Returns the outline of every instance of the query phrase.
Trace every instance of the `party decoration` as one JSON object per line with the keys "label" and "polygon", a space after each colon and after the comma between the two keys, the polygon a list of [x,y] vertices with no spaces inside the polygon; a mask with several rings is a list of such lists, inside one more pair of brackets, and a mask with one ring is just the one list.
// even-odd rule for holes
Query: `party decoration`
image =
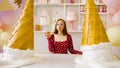
{"label": "party decoration", "polygon": [[85,9],[86,11],[85,12],[84,19],[84,23],[82,37],[82,46],[86,45],[90,45],[90,46],[94,44],[98,44],[102,42],[104,43],[105,42],[109,42],[109,40],[107,36],[106,31],[103,24],[97,9],[95,5],[94,0],[87,0],[87,4]]}
{"label": "party decoration", "polygon": [[3,29],[0,28],[0,36],[3,32]]}
{"label": "party decoration", "polygon": [[4,41],[8,41],[9,37],[10,39],[10,34],[7,32],[3,32],[1,35],[1,39]]}
{"label": "party decoration", "polygon": [[74,25],[74,24],[77,20],[77,13],[71,10],[67,12],[67,15],[66,19],[69,23],[70,21],[71,27],[70,25],[70,30],[73,30],[71,31],[75,30]]}
{"label": "party decoration", "polygon": [[108,8],[110,12],[113,16],[113,18],[112,19],[115,24],[119,24],[120,22],[120,18],[119,20],[120,14],[120,6],[119,8],[120,4],[120,0],[103,0],[104,3]]}
{"label": "party decoration", "polygon": [[33,27],[34,27],[33,22],[34,22],[33,18],[34,20],[33,15],[34,15],[33,13],[34,7],[33,9],[34,5],[34,0],[25,0],[27,1],[22,14],[21,15],[21,16],[16,24],[14,31],[13,31],[8,43],[4,46],[3,51],[4,51],[2,56],[1,57],[2,61],[1,59],[0,62],[1,64],[10,65],[21,65],[18,67],[34,63],[36,62],[36,57],[34,55],[34,34],[33,30],[34,32]]}
{"label": "party decoration", "polygon": [[9,2],[13,8],[15,10],[19,8],[16,4],[15,2],[14,4],[15,0],[9,0]]}
{"label": "party decoration", "polygon": [[21,6],[22,0],[14,0],[14,1],[18,6],[19,8]]}
{"label": "party decoration", "polygon": [[111,8],[108,7],[108,9],[111,15],[112,14],[113,15],[117,12],[118,12],[119,9]]}
{"label": "party decoration", "polygon": [[114,14],[112,19],[115,24],[116,24],[120,23],[120,10]]}
{"label": "party decoration", "polygon": [[12,11],[6,13],[5,14],[0,16],[0,17],[1,22],[0,23],[5,25],[8,26],[14,26],[12,25],[16,22],[17,18],[17,14],[16,16],[15,13]]}
{"label": "party decoration", "polygon": [[40,21],[40,25],[49,25],[50,24],[50,20],[49,13],[47,10],[43,10],[41,13]]}
{"label": "party decoration", "polygon": [[27,0],[26,6],[25,7],[23,11],[23,13],[18,21],[16,26],[13,32],[12,31],[12,35],[7,45],[7,47],[14,49],[25,50],[29,49],[30,50],[34,50],[34,39],[33,26],[34,28],[33,21],[34,21],[33,14],[33,10],[34,10],[33,6],[34,8],[33,3],[34,5],[33,1],[35,0]]}
{"label": "party decoration", "polygon": [[[20,8],[18,8],[18,6],[13,2],[16,0],[2,0],[2,2],[0,2],[0,28],[1,28],[5,31],[9,29],[12,29],[12,26],[13,28],[18,19],[21,13],[22,8],[23,10],[23,5],[25,4],[26,0],[23,0]],[[4,5],[4,6],[3,7],[3,5]]]}
{"label": "party decoration", "polygon": [[13,8],[9,2],[9,0],[2,0],[0,3],[0,28],[1,28],[5,31],[6,30],[12,25],[14,25],[12,24],[16,22],[14,22],[16,19],[16,17],[14,13],[14,9]]}
{"label": "party decoration", "polygon": [[[104,66],[99,68],[101,68],[105,68],[107,67],[102,64],[106,63],[110,63],[108,62],[111,61],[110,64],[114,59],[114,57],[111,51],[111,45],[109,40],[107,36],[105,28],[99,14],[95,3],[94,0],[86,0],[85,10],[84,19],[84,23],[82,35],[82,42],[81,49],[83,53],[82,57],[81,57],[75,61],[82,65],[83,64],[90,66],[91,67],[86,67],[89,68],[97,68],[99,67],[97,67],[93,65]],[[93,63],[92,65],[94,66],[91,66],[91,64],[92,62]],[[82,60],[82,64],[81,62]]]}
{"label": "party decoration", "polygon": [[113,27],[107,30],[107,34],[111,43],[114,45],[112,46],[120,46],[120,26],[116,26],[118,27]]}
{"label": "party decoration", "polygon": [[[13,9],[8,0],[2,0],[2,2],[0,4],[0,12],[4,12],[13,10]],[[4,5],[4,6],[3,7],[3,5]]]}
{"label": "party decoration", "polygon": [[120,0],[103,0],[103,1],[105,4],[106,5],[111,8],[118,9],[120,9],[119,5],[120,7]]}
{"label": "party decoration", "polygon": [[7,26],[3,20],[1,18],[0,21],[0,27],[3,31],[7,30]]}
{"label": "party decoration", "polygon": [[1,3],[3,1],[1,0],[0,0]]}
{"label": "party decoration", "polygon": [[115,26],[116,25],[118,26],[116,26],[111,28],[107,30],[107,34],[109,38],[109,39],[113,46],[112,45],[112,50],[114,54],[118,57],[120,57],[120,42],[119,44],[120,40],[120,26],[119,27],[118,25],[120,25],[120,19],[119,20],[120,16],[120,6],[119,8],[120,4],[120,0],[103,0],[104,4],[107,6],[112,17],[112,20]]}

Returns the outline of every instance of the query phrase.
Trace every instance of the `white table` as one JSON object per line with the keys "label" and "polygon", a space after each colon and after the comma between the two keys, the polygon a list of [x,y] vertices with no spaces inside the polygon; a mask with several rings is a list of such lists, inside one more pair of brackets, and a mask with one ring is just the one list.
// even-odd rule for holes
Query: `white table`
{"label": "white table", "polygon": [[[40,61],[31,65],[19,67],[16,68],[75,68],[76,66],[75,59],[78,55],[79,56],[81,55],[69,54],[38,54],[41,59]],[[4,66],[0,66],[0,68],[13,68],[13,66],[9,66],[8,65]]]}
{"label": "white table", "polygon": [[[80,65],[76,63],[75,62],[75,58],[78,58],[78,56],[81,57],[81,55],[69,54],[37,54],[38,58],[42,58],[41,59],[40,61],[30,65],[18,67],[14,65],[2,65],[4,66],[0,65],[0,68],[120,68],[120,61],[114,63],[114,62],[103,64],[104,65],[95,64],[93,65],[92,63],[92,66],[88,64],[84,64]],[[108,66],[105,64],[110,64]],[[82,62],[82,58],[80,61]]]}

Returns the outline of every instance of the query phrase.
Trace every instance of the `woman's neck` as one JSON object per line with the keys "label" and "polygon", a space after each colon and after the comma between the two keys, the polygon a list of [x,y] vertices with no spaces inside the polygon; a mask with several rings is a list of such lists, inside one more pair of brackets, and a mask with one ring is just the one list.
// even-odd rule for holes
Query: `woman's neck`
{"label": "woman's neck", "polygon": [[62,31],[58,31],[58,35],[60,36],[64,34],[63,33]]}

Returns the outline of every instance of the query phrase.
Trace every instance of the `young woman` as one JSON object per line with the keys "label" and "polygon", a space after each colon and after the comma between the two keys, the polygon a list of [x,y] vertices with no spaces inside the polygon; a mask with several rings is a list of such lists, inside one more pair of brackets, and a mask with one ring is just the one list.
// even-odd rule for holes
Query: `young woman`
{"label": "young woman", "polygon": [[45,37],[46,36],[48,40],[48,46],[49,44],[48,48],[49,46],[49,51],[55,54],[67,54],[68,52],[68,51],[73,54],[82,54],[82,52],[80,51],[74,50],[73,43],[71,35],[67,33],[66,24],[66,22],[62,19],[58,19],[56,23],[55,28],[54,34],[50,35],[50,33],[45,33]]}

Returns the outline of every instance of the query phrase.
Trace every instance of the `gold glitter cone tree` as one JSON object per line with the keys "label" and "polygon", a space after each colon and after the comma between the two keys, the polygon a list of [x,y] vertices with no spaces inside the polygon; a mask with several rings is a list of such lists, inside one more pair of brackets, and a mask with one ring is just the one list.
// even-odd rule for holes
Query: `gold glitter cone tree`
{"label": "gold glitter cone tree", "polygon": [[14,4],[15,2],[18,6],[19,8],[21,6],[22,0],[14,0]]}
{"label": "gold glitter cone tree", "polygon": [[100,20],[100,16],[98,12],[98,11],[94,2],[94,0],[87,0],[86,2],[85,11],[84,20],[84,24],[82,36],[82,46],[86,45],[99,44],[101,42],[109,42],[108,38],[106,34],[106,31],[103,24],[101,18]]}
{"label": "gold glitter cone tree", "polygon": [[0,12],[3,12],[13,10],[13,8],[10,4],[8,0],[2,0],[0,3]]}
{"label": "gold glitter cone tree", "polygon": [[7,46],[14,49],[27,50],[28,49],[33,50],[34,48],[34,40],[33,25],[33,2],[34,4],[33,0],[27,0],[27,2],[22,14],[19,20],[18,21],[16,26],[9,41]]}

